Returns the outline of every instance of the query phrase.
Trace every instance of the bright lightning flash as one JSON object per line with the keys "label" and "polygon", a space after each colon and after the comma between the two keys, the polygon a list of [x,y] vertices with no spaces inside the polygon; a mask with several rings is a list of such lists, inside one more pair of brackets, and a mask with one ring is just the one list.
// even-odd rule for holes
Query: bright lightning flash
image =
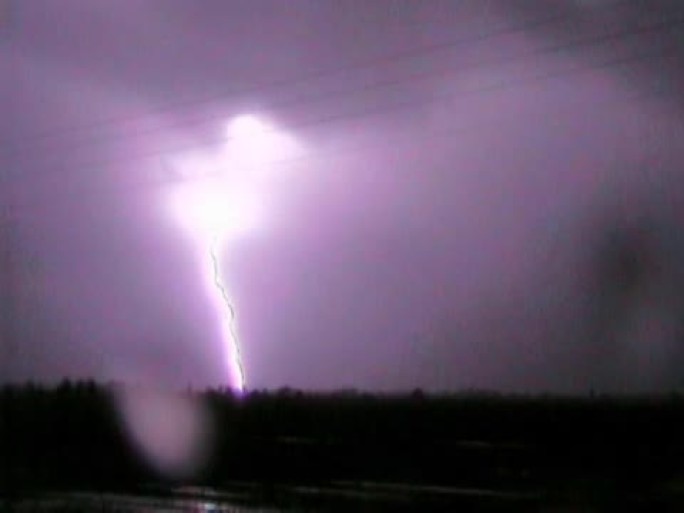
{"label": "bright lightning flash", "polygon": [[237,383],[237,388],[240,393],[244,393],[246,385],[246,380],[239,340],[236,329],[236,312],[222,279],[218,256],[219,246],[219,238],[215,237],[210,244],[209,251],[213,273],[213,283],[220,295],[224,306],[222,318],[223,324],[224,336],[228,346],[229,355],[228,360],[231,367],[231,374],[236,377]]}
{"label": "bright lightning flash", "polygon": [[183,219],[195,235],[202,249],[202,259],[204,271],[215,307],[220,312],[223,346],[232,388],[243,394],[246,387],[246,380],[241,348],[236,325],[236,310],[221,273],[221,253],[225,242],[253,230],[260,219],[260,205],[255,196],[248,194],[246,190],[235,189],[231,190],[224,180],[213,180],[186,184],[180,192],[178,205],[183,208]]}
{"label": "bright lightning flash", "polygon": [[212,288],[212,297],[220,301],[224,348],[234,388],[243,393],[246,387],[245,371],[241,348],[236,327],[236,311],[221,274],[219,255],[224,241],[254,230],[261,220],[261,205],[271,162],[297,155],[300,150],[299,145],[290,137],[275,130],[254,116],[240,116],[232,121],[227,127],[228,144],[219,155],[191,155],[174,162],[174,171],[183,176],[184,182],[173,190],[172,206],[202,248],[205,269]]}

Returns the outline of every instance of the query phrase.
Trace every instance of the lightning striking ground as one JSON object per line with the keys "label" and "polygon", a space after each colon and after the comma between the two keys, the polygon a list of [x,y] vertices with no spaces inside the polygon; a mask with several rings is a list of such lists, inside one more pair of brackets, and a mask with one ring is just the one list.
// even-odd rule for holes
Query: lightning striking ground
{"label": "lightning striking ground", "polygon": [[242,395],[246,390],[245,368],[242,357],[242,347],[237,333],[235,309],[222,276],[219,261],[221,246],[224,242],[237,240],[243,235],[259,228],[262,222],[262,209],[263,199],[260,193],[270,175],[268,162],[282,160],[286,157],[303,154],[301,145],[291,136],[275,129],[271,124],[251,115],[241,115],[230,120],[226,127],[227,144],[214,152],[202,152],[176,156],[168,165],[163,158],[163,163],[169,171],[169,176],[182,184],[170,188],[170,205],[201,248],[201,271],[213,303],[220,316],[221,341],[228,378],[232,388]]}
{"label": "lightning striking ground", "polygon": [[213,282],[221,297],[224,309],[222,313],[226,328],[224,334],[226,338],[226,349],[231,366],[237,373],[237,388],[240,393],[244,393],[246,386],[246,381],[240,345],[235,325],[236,321],[236,311],[231,301],[221,276],[218,254],[219,238],[215,236],[210,244],[209,251],[212,265],[213,275]]}

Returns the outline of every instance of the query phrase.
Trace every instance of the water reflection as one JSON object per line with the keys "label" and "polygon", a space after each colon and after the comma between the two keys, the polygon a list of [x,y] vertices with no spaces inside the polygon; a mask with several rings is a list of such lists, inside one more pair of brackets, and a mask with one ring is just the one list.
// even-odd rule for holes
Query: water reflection
{"label": "water reflection", "polygon": [[471,507],[492,506],[493,502],[509,506],[513,503],[530,505],[539,497],[536,493],[487,490],[388,483],[338,481],[319,486],[303,485],[279,485],[266,488],[253,483],[235,483],[225,490],[217,490],[206,488],[180,488],[173,490],[157,490],[158,494],[140,495],[82,492],[47,494],[14,502],[9,511],[19,513],[77,513],[95,511],[102,513],[159,513],[170,512],[215,513],[273,513],[313,511],[354,510],[361,506],[374,505],[373,511],[394,511],[397,506],[418,505],[429,506],[431,511],[443,510],[444,506],[468,503]]}
{"label": "water reflection", "polygon": [[182,512],[195,513],[281,513],[285,510],[277,508],[267,508],[259,506],[246,506],[224,502],[188,500],[183,500],[168,498],[158,498],[125,496],[108,494],[104,495],[80,494],[66,494],[62,496],[56,496],[24,499],[14,503],[6,510],[13,513],[82,513],[96,511],[102,513],[176,513]]}

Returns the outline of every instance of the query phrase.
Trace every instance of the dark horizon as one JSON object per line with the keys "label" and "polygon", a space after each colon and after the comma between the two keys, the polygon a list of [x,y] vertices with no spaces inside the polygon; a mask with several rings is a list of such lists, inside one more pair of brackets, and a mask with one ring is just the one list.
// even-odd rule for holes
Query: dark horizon
{"label": "dark horizon", "polygon": [[0,384],[0,390],[9,390],[30,389],[46,391],[54,391],[60,389],[98,388],[111,392],[116,390],[149,391],[172,394],[223,394],[238,399],[248,399],[253,396],[294,397],[354,397],[434,399],[444,398],[501,399],[514,399],[601,400],[668,400],[684,398],[684,388],[677,388],[648,391],[609,391],[591,388],[585,391],[569,392],[546,390],[503,390],[491,388],[470,388],[437,390],[418,387],[402,389],[379,390],[350,387],[306,389],[285,385],[275,388],[250,388],[240,391],[226,384],[194,386],[191,382],[184,385],[162,386],[142,380],[138,382],[121,380],[100,380],[93,378],[73,378],[65,377],[54,381],[25,380],[21,381],[7,381]]}

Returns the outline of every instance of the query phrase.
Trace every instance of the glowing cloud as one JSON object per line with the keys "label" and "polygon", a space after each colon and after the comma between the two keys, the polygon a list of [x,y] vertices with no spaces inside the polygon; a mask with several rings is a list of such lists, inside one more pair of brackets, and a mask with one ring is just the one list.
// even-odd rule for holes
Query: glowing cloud
{"label": "glowing cloud", "polygon": [[299,155],[299,145],[289,136],[281,131],[253,116],[245,115],[236,118],[227,124],[226,131],[227,138],[225,148],[225,158],[236,169],[240,169],[247,172],[247,177],[254,185],[273,171],[274,167],[267,164],[273,164]]}
{"label": "glowing cloud", "polygon": [[222,240],[231,239],[255,230],[259,223],[261,216],[261,206],[255,192],[233,188],[223,180],[208,179],[201,181],[188,183],[178,190],[174,202],[174,206],[182,222],[190,233],[205,243],[216,238]]}

